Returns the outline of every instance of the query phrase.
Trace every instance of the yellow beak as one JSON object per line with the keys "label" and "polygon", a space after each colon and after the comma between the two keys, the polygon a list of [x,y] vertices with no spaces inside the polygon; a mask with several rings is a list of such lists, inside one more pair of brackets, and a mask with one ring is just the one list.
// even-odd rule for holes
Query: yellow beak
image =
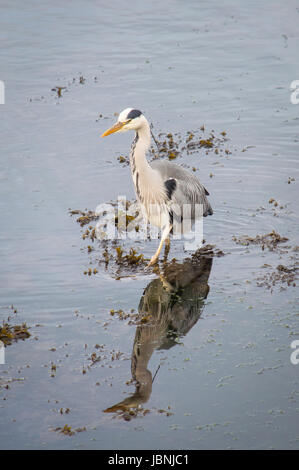
{"label": "yellow beak", "polygon": [[118,122],[115,124],[110,128],[105,131],[101,136],[102,137],[104,137],[116,132],[120,130],[126,123],[124,122]]}

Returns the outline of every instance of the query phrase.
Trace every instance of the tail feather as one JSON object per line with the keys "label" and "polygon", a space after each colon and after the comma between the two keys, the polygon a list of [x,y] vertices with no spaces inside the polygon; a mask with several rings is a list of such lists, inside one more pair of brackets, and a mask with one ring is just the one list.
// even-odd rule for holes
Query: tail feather
{"label": "tail feather", "polygon": [[205,217],[209,215],[213,215],[213,210],[210,204],[208,202],[208,204],[207,208],[203,214],[204,218]]}

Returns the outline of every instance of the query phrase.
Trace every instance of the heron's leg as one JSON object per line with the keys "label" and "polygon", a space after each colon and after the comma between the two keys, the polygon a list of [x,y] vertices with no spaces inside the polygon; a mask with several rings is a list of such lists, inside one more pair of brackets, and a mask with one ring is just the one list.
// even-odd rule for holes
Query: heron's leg
{"label": "heron's leg", "polygon": [[169,226],[165,227],[165,228],[163,231],[160,243],[158,248],[156,252],[149,262],[148,267],[151,266],[156,263],[159,257],[159,255],[163,246],[164,242],[168,237],[172,227],[170,224]]}
{"label": "heron's leg", "polygon": [[157,261],[159,257],[159,255],[163,246],[164,241],[163,237],[160,242],[159,246],[156,252],[151,259],[148,265],[148,267],[149,267],[155,264]]}

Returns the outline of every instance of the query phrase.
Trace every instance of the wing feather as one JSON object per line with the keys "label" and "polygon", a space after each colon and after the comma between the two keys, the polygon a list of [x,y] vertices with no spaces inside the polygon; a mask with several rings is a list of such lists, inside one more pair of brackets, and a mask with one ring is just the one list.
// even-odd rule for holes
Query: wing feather
{"label": "wing feather", "polygon": [[173,203],[177,204],[181,207],[185,204],[190,204],[194,207],[197,204],[203,204],[203,215],[205,216],[214,214],[212,208],[206,196],[210,194],[200,182],[198,178],[180,166],[170,162],[161,160],[159,161],[155,161],[151,163],[152,168],[158,171],[162,177],[166,189],[166,193],[168,197]]}

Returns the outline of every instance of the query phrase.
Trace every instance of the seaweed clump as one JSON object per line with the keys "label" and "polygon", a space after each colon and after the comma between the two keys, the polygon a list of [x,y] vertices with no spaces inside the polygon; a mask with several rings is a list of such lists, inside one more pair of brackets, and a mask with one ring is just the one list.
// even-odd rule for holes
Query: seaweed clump
{"label": "seaweed clump", "polygon": [[[223,148],[225,144],[228,140],[226,131],[221,131],[218,136],[213,129],[208,135],[205,135],[205,127],[201,125],[200,129],[186,132],[185,137],[180,133],[159,133],[157,138],[152,134],[154,143],[151,147],[150,150],[153,160],[158,159],[167,159],[171,161],[176,159],[184,154],[188,155],[203,149],[207,155],[212,151],[217,155],[228,155],[232,153],[228,148]],[[125,166],[129,165],[129,157],[121,155],[117,158],[119,162]],[[192,169],[196,172],[196,167]]]}
{"label": "seaweed clump", "polygon": [[74,430],[72,430],[71,426],[68,426],[67,424],[63,426],[65,427],[58,427],[53,430],[56,432],[60,432],[58,433],[63,434],[67,436],[72,436],[79,432],[87,431],[85,426],[81,428],[77,428]]}
{"label": "seaweed clump", "polygon": [[[98,241],[99,246],[102,250],[102,256],[95,259],[97,266],[93,267],[90,266],[84,270],[84,274],[90,276],[98,273],[98,266],[104,264],[106,269],[111,266],[117,268],[116,274],[119,279],[119,270],[135,270],[146,265],[148,261],[142,253],[138,253],[132,246],[127,253],[123,247],[119,245],[116,238],[110,243],[105,238],[101,238],[102,232],[100,232],[93,222],[98,220],[101,216],[90,210],[73,210],[69,209],[69,214],[77,216],[76,220],[84,230],[81,230],[83,240],[89,240],[94,243]],[[125,210],[119,209],[114,217],[114,223],[116,228],[120,233],[129,227],[132,222],[138,219],[139,215],[138,211],[134,211],[130,215],[127,211],[132,207],[132,201],[126,201]],[[86,248],[88,254],[92,253],[96,254],[96,246],[89,244]],[[140,228],[137,223],[131,228],[138,232]],[[116,207],[117,203],[112,202],[111,205]],[[102,226],[105,230],[105,225]]]}
{"label": "seaweed clump", "polygon": [[138,266],[146,264],[146,261],[143,254],[142,253],[138,254],[137,255],[137,251],[133,248],[130,248],[130,249],[129,253],[125,254],[124,255],[124,251],[121,246],[117,246],[116,248],[115,246],[116,254],[115,260],[118,265],[123,266]]}
{"label": "seaweed clump", "polygon": [[55,91],[57,93],[57,97],[60,98],[62,97],[62,90],[66,90],[68,88],[65,86],[57,86],[53,88],[52,87],[51,91]]}
{"label": "seaweed clump", "polygon": [[24,323],[20,325],[16,325],[12,326],[8,323],[7,322],[3,322],[2,327],[0,327],[0,340],[6,345],[10,345],[13,341],[17,341],[21,339],[24,340],[30,337],[31,335],[28,330],[26,323]]}
{"label": "seaweed clump", "polygon": [[73,210],[69,209],[70,216],[71,215],[79,215],[79,216],[76,220],[80,225],[82,227],[94,220],[95,220],[99,217],[93,211],[85,209],[87,210],[85,211],[77,210]]}
{"label": "seaweed clump", "polygon": [[257,235],[255,238],[245,235],[238,238],[235,236],[231,237],[236,243],[244,246],[255,245],[260,245],[263,251],[267,247],[271,252],[277,249],[279,244],[284,243],[289,240],[287,239],[289,238],[283,237],[273,230],[273,231],[267,234],[263,235]]}
{"label": "seaweed clump", "polygon": [[196,250],[191,256],[192,263],[193,262],[197,262],[201,260],[201,257],[220,257],[225,256],[225,253],[221,250],[215,247],[215,245],[207,244]]}
{"label": "seaweed clump", "polygon": [[[154,139],[156,145],[156,149],[153,145],[150,149],[154,159],[159,158],[168,158],[168,160],[172,160],[185,153],[188,155],[198,151],[203,148],[205,149],[207,154],[213,149],[217,155],[224,150],[221,148],[228,139],[225,131],[221,132],[217,137],[212,129],[209,136],[204,136],[205,128],[203,125],[200,130],[194,131],[187,131],[185,138],[179,133],[174,134],[170,133],[165,134],[161,132],[158,136],[158,140]],[[225,154],[231,154],[230,150],[225,149]]]}
{"label": "seaweed clump", "polygon": [[152,318],[152,314],[140,315],[139,313],[135,313],[133,308],[130,313],[126,312],[125,312],[121,309],[117,310],[111,309],[110,311],[110,315],[122,321],[125,320],[129,319],[128,324],[129,325],[142,325],[146,324],[151,323]]}
{"label": "seaweed clump", "polygon": [[[264,287],[272,291],[275,286],[280,285],[280,290],[283,290],[291,286],[296,287],[296,282],[298,271],[298,263],[291,267],[283,266],[285,265],[280,264],[271,272],[269,272],[264,275],[257,278],[257,287]],[[268,268],[268,265],[264,266]]]}

